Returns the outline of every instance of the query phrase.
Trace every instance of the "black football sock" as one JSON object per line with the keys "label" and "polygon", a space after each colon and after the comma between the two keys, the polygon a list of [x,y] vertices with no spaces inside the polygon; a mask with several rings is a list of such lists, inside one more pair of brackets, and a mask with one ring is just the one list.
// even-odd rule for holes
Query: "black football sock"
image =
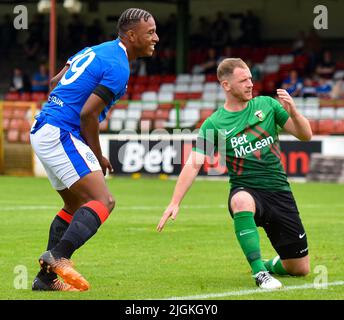
{"label": "black football sock", "polygon": [[68,228],[65,232],[60,242],[51,250],[53,255],[57,257],[63,257],[69,259],[75,251],[80,247],[96,233],[101,224],[105,221],[109,214],[108,210],[101,202],[97,201],[90,201],[81,207],[76,211],[70,224]]}
{"label": "black football sock", "polygon": [[[63,235],[67,229],[71,221],[73,216],[68,212],[64,209],[61,209],[57,214],[53,220],[50,226],[48,243],[47,247],[47,251],[55,247],[60,241]],[[49,281],[53,280],[58,277],[55,273],[51,272],[47,273],[45,270],[41,269],[36,276],[40,278],[40,279]]]}

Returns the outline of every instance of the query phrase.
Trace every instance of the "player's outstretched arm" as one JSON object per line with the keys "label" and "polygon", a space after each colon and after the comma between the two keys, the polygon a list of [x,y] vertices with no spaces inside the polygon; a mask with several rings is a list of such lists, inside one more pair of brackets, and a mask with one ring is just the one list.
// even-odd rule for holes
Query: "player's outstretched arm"
{"label": "player's outstretched arm", "polygon": [[292,98],[286,90],[282,89],[277,89],[277,94],[280,101],[282,105],[286,110],[289,113],[290,117],[285,124],[283,128],[285,131],[293,135],[300,140],[307,141],[311,140],[312,136],[312,132],[310,124],[308,120],[301,114],[297,110],[295,103]]}
{"label": "player's outstretched arm", "polygon": [[165,224],[170,217],[174,220],[179,212],[179,206],[182,200],[192,184],[204,162],[205,156],[197,152],[192,151],[189,157],[178,178],[171,201],[164,213],[157,227],[157,231],[161,232]]}

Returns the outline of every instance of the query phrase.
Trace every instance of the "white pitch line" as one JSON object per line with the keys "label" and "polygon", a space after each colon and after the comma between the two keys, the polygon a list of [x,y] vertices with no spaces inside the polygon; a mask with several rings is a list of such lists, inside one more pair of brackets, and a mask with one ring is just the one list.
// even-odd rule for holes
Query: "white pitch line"
{"label": "white pitch line", "polygon": [[[273,292],[277,294],[282,291],[300,290],[311,289],[319,290],[323,290],[327,287],[332,286],[340,286],[344,285],[344,281],[338,281],[334,282],[326,283],[319,284],[319,288],[312,284],[308,284],[291,286],[287,286],[277,290],[266,290],[257,288],[257,289],[244,290],[234,291],[219,293],[212,293],[199,295],[187,296],[173,297],[158,299],[156,300],[195,300],[204,299],[219,298],[231,296],[239,296],[256,294],[269,293]],[[152,299],[155,300],[157,299]]]}

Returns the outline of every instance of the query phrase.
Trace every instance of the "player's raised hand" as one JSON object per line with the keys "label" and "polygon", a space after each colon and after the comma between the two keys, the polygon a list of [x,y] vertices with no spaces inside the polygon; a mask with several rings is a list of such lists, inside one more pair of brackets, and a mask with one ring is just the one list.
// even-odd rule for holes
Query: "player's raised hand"
{"label": "player's raised hand", "polygon": [[161,232],[164,227],[165,224],[170,217],[174,220],[175,220],[177,215],[179,211],[179,205],[175,204],[170,204],[165,211],[157,227],[157,231],[160,232]]}
{"label": "player's raised hand", "polygon": [[293,99],[288,92],[284,89],[277,89],[277,95],[279,99],[280,102],[287,112],[291,115],[291,114],[296,112],[296,107],[295,103]]}

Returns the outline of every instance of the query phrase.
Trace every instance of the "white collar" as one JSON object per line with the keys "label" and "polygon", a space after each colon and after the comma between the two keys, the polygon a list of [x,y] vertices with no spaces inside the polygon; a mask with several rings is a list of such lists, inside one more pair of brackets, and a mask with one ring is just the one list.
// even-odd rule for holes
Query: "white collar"
{"label": "white collar", "polygon": [[120,43],[118,43],[121,48],[123,49],[126,54],[127,58],[128,57],[127,50],[124,44],[120,41],[118,42]]}

